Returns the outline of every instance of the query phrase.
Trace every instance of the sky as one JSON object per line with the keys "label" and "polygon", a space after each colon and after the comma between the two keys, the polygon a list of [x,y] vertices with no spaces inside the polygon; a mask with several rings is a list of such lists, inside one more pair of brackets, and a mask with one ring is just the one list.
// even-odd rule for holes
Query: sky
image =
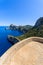
{"label": "sky", "polygon": [[8,25],[12,24],[17,25],[34,25],[36,22],[38,18],[43,17],[43,0],[0,0],[0,25],[4,26],[2,25]]}

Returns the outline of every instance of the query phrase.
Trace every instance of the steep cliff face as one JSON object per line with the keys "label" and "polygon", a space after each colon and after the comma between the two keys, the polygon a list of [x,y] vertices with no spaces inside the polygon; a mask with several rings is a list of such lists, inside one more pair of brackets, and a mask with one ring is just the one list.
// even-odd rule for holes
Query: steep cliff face
{"label": "steep cliff face", "polygon": [[37,21],[35,25],[35,27],[37,27],[43,25],[43,17],[40,17]]}
{"label": "steep cliff face", "polygon": [[32,26],[30,25],[18,26],[11,24],[9,27],[10,30],[18,30],[24,33],[27,33],[30,28],[32,28]]}
{"label": "steep cliff face", "polygon": [[39,37],[43,37],[43,17],[40,17],[36,22],[36,23],[27,33],[22,36],[19,37],[20,40],[21,38],[21,40],[26,38],[35,36]]}

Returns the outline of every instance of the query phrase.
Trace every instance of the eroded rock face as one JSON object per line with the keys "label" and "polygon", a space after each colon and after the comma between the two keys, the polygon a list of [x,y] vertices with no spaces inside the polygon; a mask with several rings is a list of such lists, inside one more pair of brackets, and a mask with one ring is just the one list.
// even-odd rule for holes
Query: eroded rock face
{"label": "eroded rock face", "polygon": [[13,45],[20,41],[20,40],[11,35],[8,35],[7,39],[10,43],[11,41],[12,46]]}
{"label": "eroded rock face", "polygon": [[16,25],[11,24],[9,27],[10,30],[16,30]]}
{"label": "eroded rock face", "polygon": [[43,25],[43,17],[40,17],[37,21],[35,25],[37,27]]}
{"label": "eroded rock face", "polygon": [[[1,58],[0,65],[43,65],[43,42],[41,44],[41,40],[42,42],[43,40],[43,38],[39,38],[35,37],[37,38],[29,38],[20,42],[17,44],[16,44],[7,51]],[[40,40],[40,41],[37,41],[37,39]]]}

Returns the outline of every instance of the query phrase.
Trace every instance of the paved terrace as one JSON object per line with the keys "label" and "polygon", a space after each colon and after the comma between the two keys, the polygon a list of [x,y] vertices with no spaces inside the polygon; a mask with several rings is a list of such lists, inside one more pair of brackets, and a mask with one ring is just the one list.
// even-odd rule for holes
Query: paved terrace
{"label": "paved terrace", "polygon": [[4,53],[2,57],[0,59],[0,65],[43,65],[43,38],[37,37],[31,37],[24,40],[19,42],[11,47],[8,51]]}

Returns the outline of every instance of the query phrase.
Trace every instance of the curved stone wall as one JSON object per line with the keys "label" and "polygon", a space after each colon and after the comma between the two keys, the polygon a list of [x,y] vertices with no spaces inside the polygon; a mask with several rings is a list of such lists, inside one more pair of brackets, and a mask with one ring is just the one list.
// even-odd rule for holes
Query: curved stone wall
{"label": "curved stone wall", "polygon": [[[27,56],[25,56],[26,58],[25,59],[27,58],[28,60],[26,62],[28,61],[29,62],[27,65],[30,63],[30,65],[33,65],[33,64],[35,65],[34,62],[31,64],[31,62],[29,62],[28,60],[29,60],[27,57],[28,55],[31,51],[32,53],[29,56],[34,52],[35,53],[37,54],[35,56],[40,55],[40,56],[43,55],[43,51],[42,50],[43,49],[43,38],[40,38],[40,37],[31,37],[17,43],[17,44],[14,45],[9,50],[3,54],[3,56],[1,57],[1,60],[0,60],[0,65],[12,65],[13,64],[13,65],[17,65],[18,61],[20,61],[19,63],[20,63],[20,65],[23,65],[23,64],[21,64],[22,61],[23,61],[23,54],[24,52],[22,52],[23,50],[25,50],[25,54],[24,55],[27,53]],[[40,48],[42,52],[42,55],[41,52],[39,52]],[[22,54],[22,57],[20,56],[20,53]],[[17,63],[15,63],[15,59],[16,59]],[[43,56],[41,57],[42,59],[41,60],[43,60]],[[28,52],[26,52],[27,50],[30,50]],[[22,58],[22,60],[20,61],[21,58]],[[36,51],[36,48],[38,51]],[[18,57],[20,56],[20,59]],[[30,58],[30,60],[33,58]],[[34,48],[34,50],[32,50]],[[24,63],[24,65],[26,64]],[[41,63],[41,65],[43,64]],[[32,47],[31,47],[32,44]],[[36,63],[37,61],[35,62]],[[39,43],[41,43],[39,44]],[[25,49],[25,48],[27,48]],[[22,49],[22,51],[21,50]],[[18,58],[18,60],[17,59]],[[27,49],[27,50],[26,50]],[[32,51],[31,50],[32,50]],[[33,52],[32,51],[33,51]],[[35,51],[36,51],[36,52]],[[41,54],[41,55],[40,54]],[[17,57],[17,58],[16,57]],[[35,57],[36,58],[36,57]],[[38,60],[39,61],[39,60]],[[19,65],[19,64],[18,65]]]}

